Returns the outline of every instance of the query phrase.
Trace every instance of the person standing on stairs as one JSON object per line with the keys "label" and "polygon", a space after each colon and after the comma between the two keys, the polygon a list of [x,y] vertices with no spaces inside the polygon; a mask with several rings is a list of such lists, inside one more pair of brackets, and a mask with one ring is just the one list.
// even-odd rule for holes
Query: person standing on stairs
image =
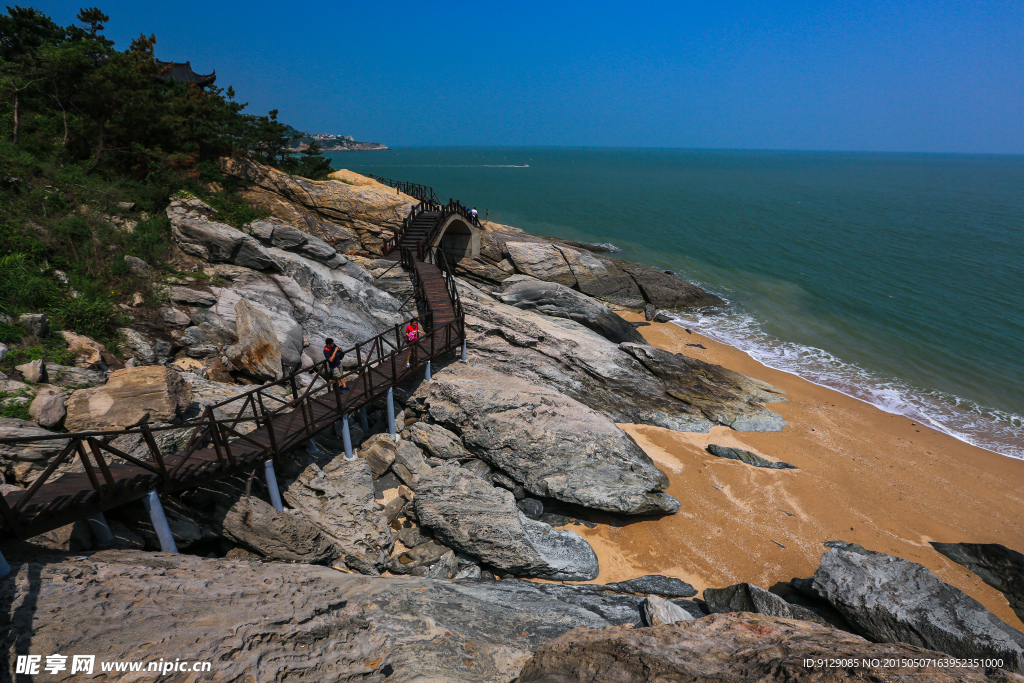
{"label": "person standing on stairs", "polygon": [[339,392],[349,391],[349,389],[343,375],[343,371],[341,365],[344,353],[340,348],[335,345],[332,338],[325,339],[325,346],[323,350],[324,356],[328,363],[330,375],[334,380],[336,388],[340,384]]}

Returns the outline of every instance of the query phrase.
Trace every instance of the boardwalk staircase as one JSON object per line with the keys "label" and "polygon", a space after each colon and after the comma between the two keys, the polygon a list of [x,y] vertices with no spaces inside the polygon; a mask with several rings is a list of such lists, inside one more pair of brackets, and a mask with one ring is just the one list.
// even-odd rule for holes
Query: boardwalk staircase
{"label": "boardwalk staircase", "polygon": [[[452,269],[442,251],[431,244],[453,213],[473,219],[457,201],[442,205],[428,198],[415,207],[395,236],[384,240],[384,256],[398,262],[412,274],[424,334],[412,342],[405,337],[404,324],[343,350],[356,364],[343,375],[351,391],[339,392],[331,380],[326,360],[303,368],[283,378],[208,407],[197,418],[170,425],[150,425],[144,422],[122,430],[101,430],[31,437],[0,439],[0,443],[28,448],[43,441],[56,441],[62,450],[27,489],[5,493],[0,499],[0,541],[27,538],[87,518],[101,544],[110,540],[102,512],[141,499],[148,509],[164,550],[175,551],[158,496],[264,466],[272,504],[282,509],[272,462],[309,443],[310,438],[340,421],[346,456],[353,459],[348,417],[358,412],[366,432],[366,405],[385,396],[391,434],[395,434],[392,387],[419,376],[423,369],[430,380],[431,362],[448,353],[461,351],[466,360],[464,317]],[[173,431],[184,446],[169,452],[158,445],[162,432]],[[0,577],[5,563],[0,555]]]}

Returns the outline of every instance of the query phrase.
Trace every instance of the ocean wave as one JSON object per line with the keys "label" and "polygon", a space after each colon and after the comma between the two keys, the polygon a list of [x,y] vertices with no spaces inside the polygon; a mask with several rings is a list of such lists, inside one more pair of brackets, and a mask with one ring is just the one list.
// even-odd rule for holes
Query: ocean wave
{"label": "ocean wave", "polygon": [[745,352],[763,365],[783,371],[873,405],[886,412],[905,416],[964,442],[1005,456],[1024,460],[1024,416],[988,408],[977,403],[940,391],[921,389],[901,380],[880,377],[823,349],[782,341],[764,332],[754,317],[735,311],[723,313],[719,310],[673,317],[673,322]]}
{"label": "ocean wave", "polygon": [[623,250],[610,242],[600,243],[587,242],[584,244],[589,244],[589,245],[602,248],[606,250],[610,253],[619,253]]}

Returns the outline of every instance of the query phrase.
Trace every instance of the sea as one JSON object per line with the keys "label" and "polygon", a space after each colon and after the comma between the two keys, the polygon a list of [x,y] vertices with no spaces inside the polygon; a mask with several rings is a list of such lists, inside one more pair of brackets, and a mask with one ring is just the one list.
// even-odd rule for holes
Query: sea
{"label": "sea", "polygon": [[758,361],[925,424],[961,440],[1013,458],[1024,457],[1024,156],[715,150],[572,148],[400,148],[387,151],[332,154],[335,167],[433,186],[442,201],[455,197],[492,220],[536,234],[607,246],[616,256],[669,271],[727,299],[727,307],[680,314],[676,322],[746,352]]}

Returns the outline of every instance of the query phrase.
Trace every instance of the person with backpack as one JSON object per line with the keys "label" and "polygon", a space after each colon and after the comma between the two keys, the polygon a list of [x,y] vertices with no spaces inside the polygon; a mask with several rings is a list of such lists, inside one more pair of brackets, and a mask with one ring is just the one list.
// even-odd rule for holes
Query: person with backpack
{"label": "person with backpack", "polygon": [[[423,331],[419,324],[417,319],[413,318],[407,325],[405,329],[405,334],[408,342],[411,346],[423,333]],[[410,362],[406,362],[406,367],[410,367]]]}
{"label": "person with backpack", "polygon": [[330,375],[334,380],[336,388],[340,384],[339,392],[350,391],[344,378],[341,365],[344,353],[340,348],[335,345],[332,338],[325,339],[325,346],[323,350],[324,356],[327,361]]}

